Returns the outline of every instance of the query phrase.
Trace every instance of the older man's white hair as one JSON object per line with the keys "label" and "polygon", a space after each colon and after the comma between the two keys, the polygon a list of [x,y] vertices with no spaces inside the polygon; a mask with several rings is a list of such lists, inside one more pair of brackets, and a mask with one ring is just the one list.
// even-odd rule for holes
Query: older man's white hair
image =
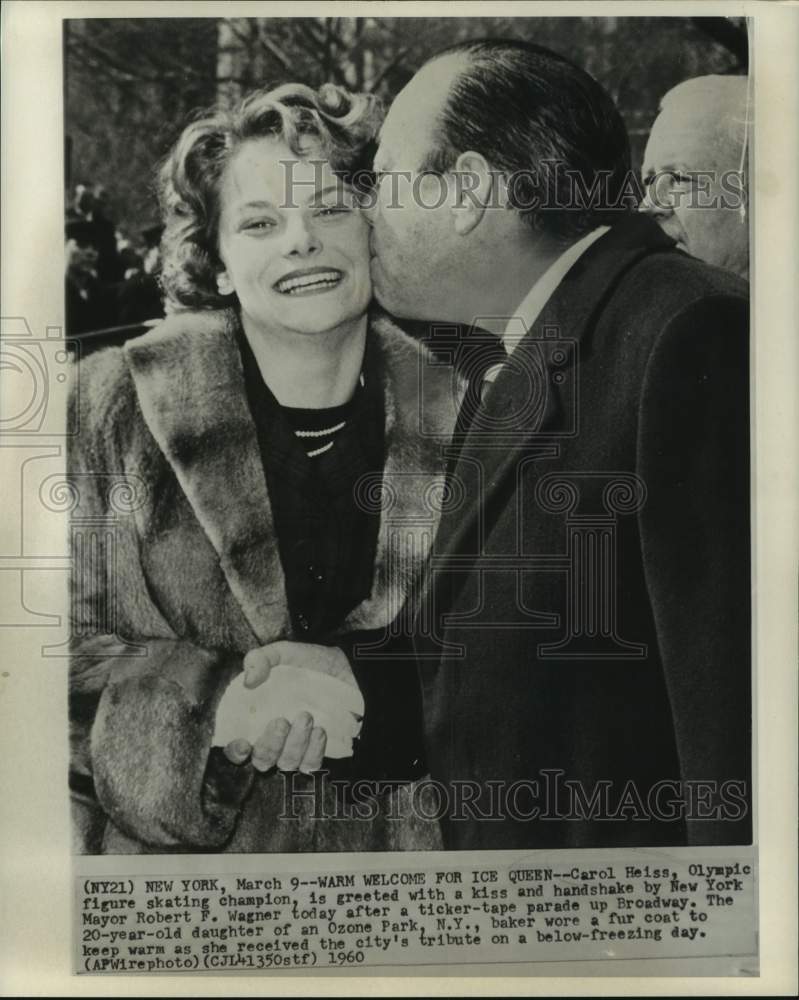
{"label": "older man's white hair", "polygon": [[707,75],[683,81],[665,94],[660,103],[660,111],[667,116],[671,125],[678,131],[693,132],[701,142],[707,159],[713,161],[705,164],[708,168],[746,170],[746,150],[751,119],[751,103],[748,76]]}

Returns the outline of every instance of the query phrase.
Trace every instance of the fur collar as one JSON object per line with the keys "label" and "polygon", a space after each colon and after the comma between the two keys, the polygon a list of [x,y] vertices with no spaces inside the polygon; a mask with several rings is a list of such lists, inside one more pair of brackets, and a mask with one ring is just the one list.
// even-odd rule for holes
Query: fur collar
{"label": "fur collar", "polygon": [[[217,553],[229,585],[259,643],[290,634],[284,577],[274,536],[272,512],[261,463],[255,427],[247,407],[241,363],[236,340],[238,317],[230,311],[175,314],[150,333],[128,343],[124,349],[145,421]],[[381,355],[386,405],[385,430],[386,460],[381,489],[377,483],[363,484],[362,501],[380,505],[380,527],[371,596],[351,612],[341,630],[379,628],[389,624],[399,613],[429,552],[439,519],[438,501],[443,492],[443,446],[448,443],[455,423],[459,386],[450,370],[430,363],[430,354],[384,316],[371,317],[369,331]]]}

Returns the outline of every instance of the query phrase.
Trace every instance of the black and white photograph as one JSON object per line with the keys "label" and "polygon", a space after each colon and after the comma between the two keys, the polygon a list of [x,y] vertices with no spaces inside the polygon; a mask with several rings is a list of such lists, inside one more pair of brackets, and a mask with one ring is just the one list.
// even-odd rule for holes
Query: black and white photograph
{"label": "black and white photograph", "polygon": [[[415,850],[750,844],[751,758],[748,139],[753,108],[746,19],[535,18],[123,20],[65,21],[65,120],[70,198],[65,221],[67,332],[78,344],[70,476],[78,502],[73,513],[72,789],[78,850],[90,853]],[[644,58],[632,68],[624,53],[643,43]],[[195,52],[191,72],[179,67],[188,46]]]}
{"label": "black and white photograph", "polygon": [[[759,979],[770,940],[763,922],[765,825],[781,788],[760,757],[796,706],[768,701],[764,641],[789,657],[769,626],[770,557],[790,562],[785,587],[795,589],[794,504],[768,464],[759,416],[771,400],[788,428],[793,404],[764,386],[762,303],[773,301],[762,221],[786,183],[763,140],[762,108],[784,113],[752,4],[522,4],[180,5],[69,3],[52,22],[57,131],[63,199],[48,194],[48,231],[63,235],[40,262],[61,306],[42,326],[4,293],[2,375],[9,380],[0,438],[12,475],[0,625],[11,643],[30,636],[61,718],[47,784],[63,807],[58,832],[70,900],[66,944],[75,985],[127,973],[210,984],[209,974],[725,976],[743,990]],[[780,509],[786,534],[782,553],[768,534]]]}

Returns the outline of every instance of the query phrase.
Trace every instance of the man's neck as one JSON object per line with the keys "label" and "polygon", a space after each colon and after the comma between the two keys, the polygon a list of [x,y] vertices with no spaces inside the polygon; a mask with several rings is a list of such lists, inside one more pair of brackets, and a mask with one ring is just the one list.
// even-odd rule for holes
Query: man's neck
{"label": "man's neck", "polygon": [[460,322],[469,326],[475,323],[482,328],[501,336],[507,325],[532,287],[565,250],[567,246],[532,244],[525,241],[518,241],[498,254],[485,254],[480,272],[480,280],[469,281],[461,300],[462,306]]}
{"label": "man's neck", "polygon": [[255,327],[242,317],[244,332],[251,347],[263,379],[279,403],[284,406],[318,409],[342,405],[351,399],[361,372],[365,346],[367,320],[365,315],[356,321],[322,333],[304,334],[291,331],[274,332]]}

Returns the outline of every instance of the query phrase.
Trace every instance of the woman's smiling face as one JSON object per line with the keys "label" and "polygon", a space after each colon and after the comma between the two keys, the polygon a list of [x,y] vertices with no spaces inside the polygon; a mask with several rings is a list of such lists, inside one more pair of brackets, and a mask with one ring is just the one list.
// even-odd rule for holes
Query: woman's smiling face
{"label": "woman's smiling face", "polygon": [[320,157],[298,158],[281,139],[261,138],[246,141],[232,156],[223,173],[220,192],[219,253],[225,269],[217,276],[221,294],[237,293],[244,324],[265,332],[291,332],[313,336],[364,316],[371,296],[369,269],[368,225],[356,203],[355,195],[333,172],[328,161]]}

